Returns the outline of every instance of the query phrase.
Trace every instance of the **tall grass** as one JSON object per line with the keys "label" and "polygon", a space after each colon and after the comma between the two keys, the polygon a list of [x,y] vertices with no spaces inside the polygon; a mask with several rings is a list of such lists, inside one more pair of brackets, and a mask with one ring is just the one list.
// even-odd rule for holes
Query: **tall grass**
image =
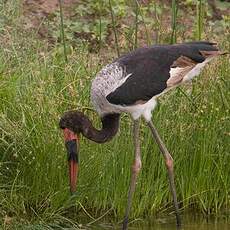
{"label": "tall grass", "polygon": [[[89,82],[97,66],[91,66],[85,69],[82,63],[87,61],[87,56],[83,50],[78,50],[78,63],[74,62],[77,56],[73,55],[69,58],[70,65],[65,66],[56,58],[39,57],[34,54],[27,53],[28,57],[33,56],[33,63],[25,64],[20,63],[20,71],[16,65],[9,76],[10,65],[6,62],[1,77],[1,111],[1,146],[1,205],[3,212],[10,213],[14,216],[38,216],[42,219],[48,220],[64,213],[69,206],[73,206],[78,210],[82,210],[81,204],[97,217],[102,211],[111,209],[110,214],[115,214],[119,218],[123,214],[130,173],[130,165],[132,161],[133,146],[130,131],[130,120],[127,116],[123,116],[119,134],[112,142],[102,145],[91,143],[82,138],[81,143],[81,164],[79,180],[78,193],[74,200],[70,202],[67,176],[65,151],[61,133],[57,126],[59,117],[64,111],[75,108],[89,107]],[[229,73],[227,60],[221,60],[211,65],[194,85],[190,96],[196,105],[196,107],[179,92],[173,91],[163,98],[154,114],[154,120],[174,157],[179,198],[182,208],[193,206],[205,213],[218,213],[221,207],[229,205],[228,194],[230,188],[228,160],[229,161],[228,144],[229,132],[228,127],[229,101],[227,77]],[[143,168],[140,175],[134,200],[132,215],[137,216],[171,211],[171,197],[168,190],[166,174],[163,161],[151,135],[143,122],[142,127],[142,154]],[[86,111],[96,124],[98,120],[94,112]],[[1,49],[1,61],[10,54]]]}
{"label": "tall grass", "polygon": [[[133,147],[131,129],[131,120],[127,115],[123,115],[119,134],[109,143],[99,145],[81,138],[80,159],[80,170],[78,190],[76,197],[70,197],[68,185],[66,157],[62,134],[58,127],[59,118],[64,111],[77,108],[82,110],[89,115],[95,124],[99,127],[99,118],[91,108],[89,96],[90,82],[100,67],[108,62],[88,53],[86,45],[80,45],[75,52],[69,54],[67,64],[63,60],[63,53],[59,51],[59,44],[52,50],[46,51],[44,43],[24,36],[18,38],[18,34],[5,32],[8,37],[8,43],[0,46],[0,185],[0,219],[11,217],[11,223],[16,225],[33,223],[38,229],[68,227],[77,228],[84,224],[97,222],[97,217],[101,220],[118,222],[123,216],[130,177],[130,166],[133,159]],[[213,214],[218,215],[223,208],[229,208],[230,170],[228,163],[230,159],[229,150],[229,70],[229,64],[227,58],[221,58],[212,63],[192,85],[183,88],[187,93],[187,97],[180,91],[174,90],[161,98],[158,106],[153,115],[153,119],[175,160],[176,183],[181,210],[194,209],[206,215]],[[157,147],[152,139],[151,134],[143,121],[141,126],[142,150],[142,169],[139,177],[132,208],[131,217],[158,215],[169,213],[173,210],[164,163]],[[222,40],[222,46],[227,48],[229,42]]]}

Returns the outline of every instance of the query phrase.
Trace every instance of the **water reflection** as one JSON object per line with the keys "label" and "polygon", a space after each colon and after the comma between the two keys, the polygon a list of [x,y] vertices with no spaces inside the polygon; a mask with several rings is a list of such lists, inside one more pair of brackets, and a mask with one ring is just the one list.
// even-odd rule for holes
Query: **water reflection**
{"label": "water reflection", "polygon": [[[147,220],[136,220],[132,223],[129,224],[129,230],[230,230],[230,222],[229,220],[225,218],[211,219],[189,215],[182,217],[183,224],[182,224],[181,228],[178,229],[175,225],[175,219],[171,217],[160,218],[152,220],[151,219]],[[105,230],[114,229],[116,230],[121,229],[121,225],[101,224],[99,226],[95,226],[88,229],[99,230]]]}

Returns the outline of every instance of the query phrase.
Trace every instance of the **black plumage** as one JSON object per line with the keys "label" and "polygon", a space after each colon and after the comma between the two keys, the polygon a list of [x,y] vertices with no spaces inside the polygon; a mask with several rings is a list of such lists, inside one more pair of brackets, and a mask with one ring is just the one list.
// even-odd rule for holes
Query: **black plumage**
{"label": "black plumage", "polygon": [[185,43],[173,45],[158,45],[144,48],[140,48],[134,51],[115,60],[117,62],[123,67],[126,75],[131,74],[131,76],[119,87],[114,91],[109,94],[106,98],[110,103],[118,105],[132,105],[141,101],[145,102],[164,91],[167,87],[167,81],[170,77],[170,67],[176,67],[172,65],[179,57],[183,56],[187,57],[197,63],[203,62],[206,58],[202,55],[201,51],[218,51],[218,50],[214,43],[208,42],[188,42],[190,43]]}

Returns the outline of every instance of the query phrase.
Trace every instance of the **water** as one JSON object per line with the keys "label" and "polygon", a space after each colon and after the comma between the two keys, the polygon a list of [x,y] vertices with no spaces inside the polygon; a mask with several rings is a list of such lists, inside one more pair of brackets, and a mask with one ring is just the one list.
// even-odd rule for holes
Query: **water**
{"label": "water", "polygon": [[142,225],[144,226],[139,225],[139,227],[131,227],[128,229],[139,230],[229,230],[230,228],[230,224],[228,223],[214,222],[216,223],[210,222],[209,223],[204,221],[205,222],[196,223],[198,222],[184,223],[183,224],[181,228],[178,228],[174,225],[176,224],[164,224],[146,225]]}
{"label": "water", "polygon": [[[170,217],[161,218],[152,220],[151,219],[147,220],[136,220],[129,224],[129,230],[230,230],[230,220],[226,218],[222,218],[214,219],[209,218],[209,219],[198,216],[196,216],[189,214],[191,215],[184,216],[182,219],[182,224],[181,228],[177,228],[175,222],[174,218]],[[88,229],[98,230],[117,229],[115,230],[121,229],[121,224],[119,225],[104,224],[100,224],[97,226],[92,226]]]}

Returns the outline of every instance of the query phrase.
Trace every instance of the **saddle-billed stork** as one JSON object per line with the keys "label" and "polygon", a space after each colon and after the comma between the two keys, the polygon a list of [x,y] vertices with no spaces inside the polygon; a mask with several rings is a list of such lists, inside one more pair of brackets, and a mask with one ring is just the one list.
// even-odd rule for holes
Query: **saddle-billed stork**
{"label": "saddle-billed stork", "polygon": [[189,80],[198,75],[203,67],[211,60],[215,57],[224,54],[217,47],[216,43],[201,41],[170,45],[159,45],[140,48],[126,55],[120,57],[110,64],[106,65],[96,76],[92,83],[91,92],[91,100],[94,107],[100,116],[102,124],[101,130],[95,129],[88,117],[81,112],[77,111],[69,111],[64,114],[60,120],[60,126],[64,131],[66,145],[69,155],[70,182],[71,192],[75,192],[78,167],[77,163],[78,137],[81,134],[88,139],[99,143],[103,143],[112,139],[118,131],[121,112],[130,113],[134,121],[134,144],[135,150],[134,157],[134,161],[132,166],[131,179],[125,216],[123,223],[123,229],[127,229],[129,212],[138,174],[141,168],[141,157],[139,133],[140,116],[144,118],[152,133],[157,143],[164,158],[169,178],[169,183],[173,199],[175,209],[177,225],[181,224],[174,180],[173,163],[173,159],[163,142],[156,129],[151,119],[151,113],[157,103],[156,101],[159,96],[171,89]]}

